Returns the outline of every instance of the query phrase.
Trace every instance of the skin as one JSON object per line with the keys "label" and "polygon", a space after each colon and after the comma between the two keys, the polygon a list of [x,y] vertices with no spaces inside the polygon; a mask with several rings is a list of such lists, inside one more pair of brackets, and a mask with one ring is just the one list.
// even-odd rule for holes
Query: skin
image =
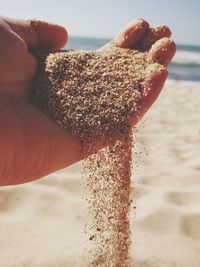
{"label": "skin", "polygon": [[[30,21],[17,20],[13,20],[9,18],[0,18],[0,34],[1,38],[0,47],[0,130],[1,134],[0,139],[0,185],[10,185],[19,184],[35,180],[62,168],[66,167],[83,159],[78,140],[65,130],[61,129],[55,122],[38,109],[32,106],[29,95],[32,79],[37,68],[37,64],[35,59],[28,50],[44,47],[53,50],[61,49],[67,41],[67,31],[61,26],[40,21],[36,23],[30,23]],[[158,96],[163,86],[167,76],[167,66],[171,60],[176,50],[174,42],[170,38],[171,33],[169,29],[161,27],[156,29],[156,37],[152,45],[149,42],[152,30],[147,22],[143,20],[138,20],[128,25],[115,39],[116,46],[127,48],[133,48],[139,44],[146,49],[150,49],[148,55],[149,64],[145,76],[144,88],[148,88],[148,95],[144,96],[140,104],[139,117],[141,118],[150,107]],[[131,119],[133,127],[137,123],[138,119],[136,117]],[[159,63],[156,69],[151,66],[156,63]]]}

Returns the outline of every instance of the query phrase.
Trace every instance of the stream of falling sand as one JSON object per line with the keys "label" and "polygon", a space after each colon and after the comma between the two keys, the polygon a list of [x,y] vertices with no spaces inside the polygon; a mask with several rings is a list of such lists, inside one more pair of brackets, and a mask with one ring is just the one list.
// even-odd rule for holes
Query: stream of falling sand
{"label": "stream of falling sand", "polygon": [[88,205],[87,230],[90,237],[89,255],[88,266],[95,267],[128,267],[128,254],[131,243],[129,221],[130,200],[131,186],[131,154],[132,140],[131,129],[127,128],[126,132],[121,135],[118,140],[114,143],[94,154],[84,161],[84,174],[87,178],[88,196]]}

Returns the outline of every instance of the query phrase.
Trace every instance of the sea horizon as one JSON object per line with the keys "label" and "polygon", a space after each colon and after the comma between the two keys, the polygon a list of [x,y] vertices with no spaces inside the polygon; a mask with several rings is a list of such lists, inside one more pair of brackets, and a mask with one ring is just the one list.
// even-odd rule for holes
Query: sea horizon
{"label": "sea horizon", "polygon": [[[103,37],[93,36],[75,35],[69,35],[68,38],[68,42],[71,38],[74,39],[80,39],[78,38],[85,39],[99,39],[97,40],[101,39],[100,40],[110,41],[114,38],[110,37],[111,38],[107,37]],[[176,43],[177,46],[181,48],[183,47],[183,49],[186,45],[186,47],[190,47],[192,49],[196,49],[194,48],[198,49],[200,48],[200,44],[183,43],[182,43]]]}
{"label": "sea horizon", "polygon": [[[200,81],[200,45],[182,44],[177,44],[177,50],[175,55],[169,67],[169,74],[168,78],[170,79],[177,80]],[[94,37],[74,36],[70,36],[68,41],[64,49],[77,49],[84,50],[88,51],[97,49],[104,45],[112,39],[104,37]]]}

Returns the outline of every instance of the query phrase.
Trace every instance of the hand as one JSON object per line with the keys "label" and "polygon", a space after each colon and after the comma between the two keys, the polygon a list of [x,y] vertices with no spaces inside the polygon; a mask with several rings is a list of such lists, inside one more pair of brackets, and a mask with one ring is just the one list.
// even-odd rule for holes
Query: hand
{"label": "hand", "polygon": [[[31,81],[37,67],[34,57],[29,53],[29,49],[43,47],[54,50],[59,49],[64,45],[67,39],[67,34],[65,29],[60,26],[41,22],[35,24],[27,21],[11,20],[3,17],[0,21],[0,34],[1,38],[0,51],[0,122],[1,131],[0,144],[1,149],[0,160],[0,185],[17,184],[32,181],[59,169],[66,167],[82,159],[83,156],[77,139],[68,132],[62,129],[52,120],[32,105],[29,99]],[[149,42],[151,33],[148,23],[142,20],[140,20],[130,25],[117,36],[115,41],[118,46],[126,48],[131,48],[139,42],[144,46],[153,45]],[[175,43],[169,39],[171,33],[166,27],[165,30],[161,27],[157,32],[156,39],[158,40],[152,47],[149,53],[149,64],[157,62],[167,67],[175,52]],[[148,71],[146,77],[145,82],[149,89],[148,95],[142,100],[140,112],[140,118],[155,100],[161,89],[167,76],[167,71],[163,67],[161,72],[159,68],[153,72]],[[137,122],[137,118],[133,118],[133,125]]]}
{"label": "hand", "polygon": [[[146,74],[144,80],[143,89],[145,92],[145,87],[148,91],[148,94],[143,96],[142,101],[138,104],[139,108],[137,112],[139,116],[132,117],[132,125],[134,126],[138,121],[146,112],[154,102],[160,93],[160,92],[163,87],[168,74],[167,67],[171,61],[174,55],[176,50],[176,46],[173,40],[170,39],[171,35],[170,29],[166,26],[159,26],[154,28],[150,28],[148,23],[141,19],[125,27],[119,35],[115,38],[115,42],[117,46],[125,48],[133,48],[139,46],[144,50],[148,51],[147,59],[148,65],[145,71]],[[153,66],[156,64],[156,67]]]}
{"label": "hand", "polygon": [[37,67],[35,58],[29,53],[29,49],[33,48],[42,47],[53,49],[60,49],[65,43],[67,39],[67,33],[65,29],[60,26],[46,23],[47,22],[40,22],[36,26],[32,23],[28,21],[16,20],[5,18],[0,18],[0,35],[1,39],[0,46],[0,94],[3,95],[3,94],[7,95],[14,96],[21,98],[27,98],[32,78],[35,72]]}
{"label": "hand", "polygon": [[[63,156],[59,150],[67,137],[65,133],[52,121],[41,112],[32,106],[29,100],[29,95],[31,82],[37,67],[35,58],[29,53],[29,49],[35,49],[43,47],[53,50],[59,49],[64,46],[67,39],[67,32],[63,27],[45,22],[38,22],[36,27],[28,21],[16,20],[5,18],[0,18],[0,36],[1,40],[0,45],[0,130],[0,184],[15,184],[25,182],[42,176],[56,169],[63,166],[62,162],[57,168],[57,163],[53,164],[54,157],[58,156],[58,163]],[[47,159],[46,155],[49,155]]]}

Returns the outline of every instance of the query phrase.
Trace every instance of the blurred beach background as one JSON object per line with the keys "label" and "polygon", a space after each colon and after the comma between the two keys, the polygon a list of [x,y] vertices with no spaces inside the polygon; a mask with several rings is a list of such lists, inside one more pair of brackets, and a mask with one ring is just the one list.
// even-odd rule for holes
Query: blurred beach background
{"label": "blurred beach background", "polygon": [[[195,0],[187,1],[176,0],[163,1],[155,0],[149,1],[141,0],[137,2],[129,0],[120,1],[116,0],[54,1],[1,1],[1,15],[18,18],[38,18],[62,24],[67,27],[69,34],[69,40],[64,49],[74,49],[91,50],[99,48],[114,37],[121,28],[132,20],[142,17],[150,22],[152,26],[163,24],[168,24],[173,33],[173,37],[177,44],[177,52],[169,68],[169,77],[161,94],[154,105],[147,113],[142,121],[134,131],[133,164],[133,171],[132,180],[134,187],[132,197],[137,208],[130,211],[131,234],[133,243],[130,252],[130,267],[200,267],[200,261],[200,22],[199,18],[200,2]],[[81,162],[29,184],[0,188],[0,267],[77,267],[86,266],[85,246],[90,242],[84,232],[84,226],[87,219],[85,214],[86,202],[85,182],[82,176],[82,164]]]}

